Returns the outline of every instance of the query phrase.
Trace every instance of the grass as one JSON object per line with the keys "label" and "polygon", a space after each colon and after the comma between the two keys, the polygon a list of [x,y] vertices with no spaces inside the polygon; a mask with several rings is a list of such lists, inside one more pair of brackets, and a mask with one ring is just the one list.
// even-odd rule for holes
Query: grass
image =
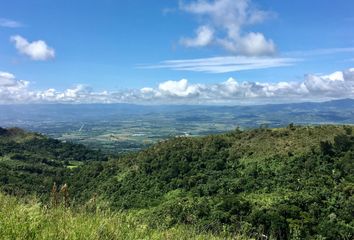
{"label": "grass", "polygon": [[79,166],[83,165],[83,163],[79,161],[70,161],[68,166],[67,167],[67,168],[72,169],[78,168]]}
{"label": "grass", "polygon": [[[144,219],[140,219],[134,213],[112,213],[105,211],[88,212],[83,210],[78,211],[74,211],[69,208],[60,207],[52,209],[42,205],[34,198],[25,202],[12,197],[0,194],[0,235],[2,240],[13,239],[53,239],[60,240],[65,239],[76,240],[83,239],[91,240],[138,239],[196,239],[208,239],[212,240],[223,239],[230,239],[232,237],[222,236],[216,236],[209,233],[198,233],[193,227],[189,227],[182,225],[168,229],[150,228]],[[249,238],[234,237],[232,239],[247,239]]]}

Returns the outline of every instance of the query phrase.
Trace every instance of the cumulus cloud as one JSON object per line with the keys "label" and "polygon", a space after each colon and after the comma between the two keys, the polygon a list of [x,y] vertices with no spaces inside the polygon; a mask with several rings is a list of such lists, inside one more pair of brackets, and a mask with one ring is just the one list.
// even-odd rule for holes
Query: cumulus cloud
{"label": "cumulus cloud", "polygon": [[29,83],[28,81],[20,80],[16,79],[16,78],[13,74],[6,72],[0,71],[0,103],[17,102],[23,102],[28,100],[31,99],[30,93],[29,93],[27,88],[28,88]]}
{"label": "cumulus cloud", "polygon": [[6,72],[0,72],[0,86],[11,86],[15,84],[16,84],[15,76],[13,74]]}
{"label": "cumulus cloud", "polygon": [[295,102],[308,100],[311,101],[326,100],[344,98],[354,98],[354,68],[343,71],[339,71],[326,75],[306,75],[302,81],[294,82],[250,82],[246,81],[240,82],[233,78],[230,78],[223,82],[211,84],[191,83],[186,79],[176,80],[178,81],[170,80],[160,83],[155,87],[146,87],[139,89],[112,92],[108,91],[97,92],[87,86],[80,84],[68,89],[61,91],[52,88],[41,91],[30,90],[28,81],[20,80],[16,78],[13,74],[6,72],[0,72],[0,103],[46,103],[50,102],[57,103],[126,103],[149,104],[235,104],[246,103]]}
{"label": "cumulus cloud", "polygon": [[208,45],[212,42],[214,33],[213,29],[207,26],[202,26],[197,29],[195,38],[182,38],[181,41],[182,44],[188,47],[203,47]]}
{"label": "cumulus cloud", "polygon": [[14,44],[17,50],[22,54],[29,56],[32,60],[41,61],[52,59],[55,57],[55,50],[47,45],[45,41],[41,40],[30,42],[22,36],[16,35],[17,36],[12,36],[10,39]]}
{"label": "cumulus cloud", "polygon": [[[202,0],[197,0],[188,4],[181,3],[180,8],[181,10],[195,15],[201,18],[203,23],[207,23],[214,28],[220,37],[217,37],[211,27],[205,28],[199,27],[195,38],[191,39],[182,39],[181,43],[189,47],[194,46],[200,47],[208,45],[212,43],[222,46],[225,49],[233,53],[248,56],[258,56],[271,55],[276,52],[276,47],[274,43],[271,39],[267,39],[262,33],[256,32],[245,32],[245,27],[254,24],[261,23],[274,14],[273,13],[260,10],[254,7],[250,0],[214,0],[210,1]],[[205,43],[203,44],[196,44],[198,43]]]}
{"label": "cumulus cloud", "polygon": [[9,19],[4,18],[0,18],[0,27],[14,28],[18,28],[23,26],[22,23]]}
{"label": "cumulus cloud", "polygon": [[304,80],[299,82],[281,82],[273,83],[251,82],[240,82],[233,78],[230,78],[224,82],[213,84],[189,84],[188,80],[184,79],[177,81],[169,81],[162,83],[155,89],[150,88],[151,100],[168,99],[168,101],[186,103],[232,103],[237,104],[238,102],[259,103],[276,101],[285,102],[294,102],[306,100],[325,100],[348,97],[353,99],[354,95],[354,68],[343,71],[338,71],[328,75],[309,75],[305,76]]}
{"label": "cumulus cloud", "polygon": [[330,97],[335,97],[333,98],[344,96],[354,96],[354,68],[352,68],[342,72],[338,71],[331,74],[322,76],[310,75],[307,76],[303,84],[305,85],[309,92],[310,92],[314,95],[320,95]]}
{"label": "cumulus cloud", "polygon": [[271,55],[275,53],[276,49],[275,45],[272,40],[268,40],[262,35],[264,34],[251,32],[247,34],[242,37],[237,39],[237,43],[233,41],[231,41],[227,39],[218,39],[218,43],[220,43],[224,48],[233,52],[239,53],[243,55],[250,56],[267,55]]}
{"label": "cumulus cloud", "polygon": [[189,85],[187,79],[183,79],[179,81],[167,81],[159,84],[158,89],[158,91],[159,95],[163,95],[175,97],[190,97],[197,96],[199,93],[200,84],[193,85]]}

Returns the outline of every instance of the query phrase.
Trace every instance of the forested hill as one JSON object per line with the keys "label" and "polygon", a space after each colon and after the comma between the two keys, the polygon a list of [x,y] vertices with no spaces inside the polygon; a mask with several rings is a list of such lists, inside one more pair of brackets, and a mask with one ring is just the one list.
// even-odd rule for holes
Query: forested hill
{"label": "forested hill", "polygon": [[30,194],[35,193],[41,196],[45,197],[48,193],[54,182],[64,182],[70,170],[87,162],[98,161],[106,161],[108,157],[98,151],[89,150],[85,146],[81,145],[61,142],[44,136],[39,134],[27,132],[18,128],[12,128],[8,129],[0,128],[0,190],[9,193],[19,195]]}
{"label": "forested hill", "polygon": [[[0,142],[2,155],[0,163],[9,166],[14,176],[24,174],[24,169],[15,167],[19,163],[29,166],[42,163],[52,158],[62,163],[60,169],[64,172],[55,180],[68,183],[73,206],[80,206],[94,203],[95,208],[133,211],[149,221],[150,226],[162,225],[167,228],[182,224],[192,225],[204,231],[236,233],[256,238],[262,234],[271,239],[352,239],[354,230],[353,212],[354,208],[354,174],[353,170],[354,152],[353,126],[320,126],[302,127],[290,125],[286,128],[278,129],[257,129],[246,131],[235,130],[225,134],[203,137],[179,137],[159,143],[145,150],[105,161],[98,152],[91,151],[77,145],[85,153],[75,167],[69,167],[71,162],[77,158],[75,145],[56,141],[57,146],[71,149],[65,159],[70,159],[69,164],[64,163],[56,149],[49,147],[42,151],[37,142],[55,141],[41,137],[33,137],[25,141],[6,140],[6,135]],[[0,181],[7,190],[14,186],[21,188],[22,182],[13,183],[13,178],[3,178],[7,171],[0,171]],[[17,153],[28,156],[24,161],[12,156]],[[30,177],[34,182],[41,175],[34,172]],[[49,170],[46,175],[52,176]],[[38,189],[42,182],[38,181]]]}

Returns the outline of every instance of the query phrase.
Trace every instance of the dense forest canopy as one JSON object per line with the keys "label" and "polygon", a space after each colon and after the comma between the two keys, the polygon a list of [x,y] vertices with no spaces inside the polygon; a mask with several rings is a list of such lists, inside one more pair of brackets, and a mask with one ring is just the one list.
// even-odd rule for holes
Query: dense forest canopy
{"label": "dense forest canopy", "polygon": [[39,134],[25,132],[24,130],[16,128],[6,129],[0,127],[0,180],[2,192],[20,195],[36,193],[44,197],[48,192],[54,182],[64,182],[65,177],[70,171],[68,170],[78,166],[86,162],[95,161],[106,161],[108,157],[98,151],[89,150],[85,146],[81,145],[61,142],[57,140],[49,138]]}
{"label": "dense forest canopy", "polygon": [[201,231],[240,233],[256,238],[263,235],[273,239],[352,239],[354,235],[354,180],[354,138],[352,126],[295,126],[291,123],[287,128],[273,129],[261,128],[244,131],[238,129],[224,134],[201,137],[177,137],[154,145],[137,153],[131,153],[120,156],[107,156],[98,151],[90,150],[83,146],[57,141],[38,134],[27,133],[19,129],[0,129],[0,182],[2,191],[11,194],[37,194],[48,200],[51,187],[55,181],[58,185],[67,183],[72,207],[87,206],[91,209],[109,209],[119,211],[135,211],[148,221],[151,227],[161,226],[169,228],[179,225],[192,225]]}

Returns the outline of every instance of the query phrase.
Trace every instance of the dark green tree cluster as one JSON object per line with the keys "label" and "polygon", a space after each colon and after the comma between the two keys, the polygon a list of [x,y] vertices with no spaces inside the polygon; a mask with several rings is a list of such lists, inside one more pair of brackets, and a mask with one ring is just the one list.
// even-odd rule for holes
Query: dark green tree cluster
{"label": "dark green tree cluster", "polygon": [[76,144],[66,143],[56,140],[48,138],[38,134],[28,133],[20,129],[8,129],[0,128],[0,189],[6,193],[20,195],[35,193],[46,198],[48,191],[54,182],[62,183],[71,173],[70,167],[88,162],[99,161],[106,161],[108,157],[98,151],[89,150],[85,146]]}

